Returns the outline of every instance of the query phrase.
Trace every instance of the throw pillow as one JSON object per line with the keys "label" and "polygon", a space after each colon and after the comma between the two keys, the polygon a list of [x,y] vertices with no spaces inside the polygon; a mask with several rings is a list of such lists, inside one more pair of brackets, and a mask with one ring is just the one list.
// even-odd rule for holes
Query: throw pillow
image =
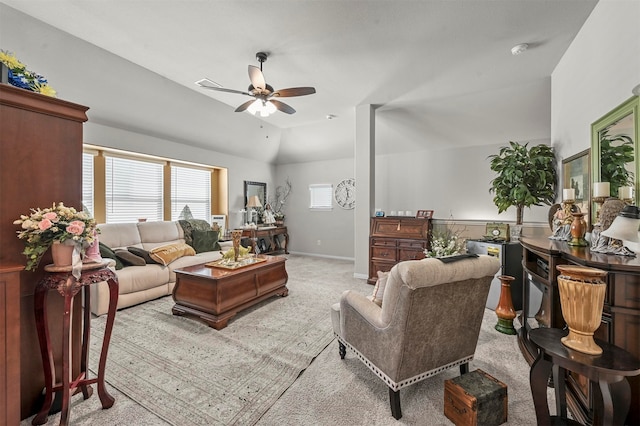
{"label": "throw pillow", "polygon": [[118,259],[118,258],[113,250],[101,242],[99,242],[99,249],[101,257],[115,260],[116,264],[116,270],[119,270],[123,268],[123,265],[120,259]]}
{"label": "throw pillow", "polygon": [[188,219],[184,220],[178,220],[179,223],[183,229],[185,242],[189,245],[193,247],[193,230],[199,230],[203,231],[207,230],[211,230],[211,225],[207,221],[199,219]]}
{"label": "throw pillow", "polygon": [[215,251],[220,250],[220,246],[218,242],[219,232],[211,230],[204,231],[198,230],[193,230],[192,235],[193,239],[193,243],[192,245],[196,253],[211,251]]}
{"label": "throw pillow", "polygon": [[383,305],[382,304],[383,296],[386,284],[388,278],[389,272],[377,271],[378,279],[374,287],[373,292],[368,298],[379,306]]}
{"label": "throw pillow", "polygon": [[144,259],[147,264],[156,264],[159,263],[150,257],[149,251],[136,247],[127,247],[127,250],[132,253]]}
{"label": "throw pillow", "polygon": [[196,254],[194,249],[186,243],[177,243],[156,247],[149,252],[151,258],[162,265],[166,266],[178,258],[185,256],[193,256]]}
{"label": "throw pillow", "polygon": [[125,249],[116,249],[115,252],[116,257],[121,261],[124,267],[129,266],[142,266],[146,265],[144,258],[138,256],[132,253]]}

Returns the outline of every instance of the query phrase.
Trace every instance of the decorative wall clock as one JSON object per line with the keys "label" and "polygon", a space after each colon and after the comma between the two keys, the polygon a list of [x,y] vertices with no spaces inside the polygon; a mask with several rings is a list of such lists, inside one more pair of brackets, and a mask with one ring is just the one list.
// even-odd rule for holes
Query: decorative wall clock
{"label": "decorative wall clock", "polygon": [[355,179],[351,178],[341,180],[335,188],[334,197],[336,201],[339,206],[345,209],[353,209],[355,206]]}

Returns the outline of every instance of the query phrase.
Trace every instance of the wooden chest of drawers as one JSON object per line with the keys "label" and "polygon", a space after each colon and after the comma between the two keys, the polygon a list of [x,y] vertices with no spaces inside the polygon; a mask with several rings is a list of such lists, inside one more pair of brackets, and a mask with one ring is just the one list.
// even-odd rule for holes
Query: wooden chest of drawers
{"label": "wooden chest of drawers", "polygon": [[369,270],[368,283],[375,284],[377,277],[377,271],[388,271],[396,264],[401,261],[421,259],[425,257],[423,250],[430,248],[431,226],[431,220],[408,217],[371,217],[370,231]]}

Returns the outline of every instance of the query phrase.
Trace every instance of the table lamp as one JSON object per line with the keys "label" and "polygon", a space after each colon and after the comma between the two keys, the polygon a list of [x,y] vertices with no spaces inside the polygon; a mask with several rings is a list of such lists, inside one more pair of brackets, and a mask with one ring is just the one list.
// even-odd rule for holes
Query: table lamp
{"label": "table lamp", "polygon": [[[627,205],[622,210],[611,224],[609,228],[602,232],[601,235],[614,239],[623,241],[626,247],[638,254],[640,251],[640,239],[638,233],[640,225],[640,210],[637,206]],[[633,245],[628,246],[629,242]]]}
{"label": "table lamp", "polygon": [[[256,223],[257,223],[257,211],[254,209],[257,207],[261,209],[262,205],[258,196],[254,195],[249,197],[248,202],[246,207],[251,209],[251,222]],[[254,214],[256,217],[255,221],[254,219]]]}

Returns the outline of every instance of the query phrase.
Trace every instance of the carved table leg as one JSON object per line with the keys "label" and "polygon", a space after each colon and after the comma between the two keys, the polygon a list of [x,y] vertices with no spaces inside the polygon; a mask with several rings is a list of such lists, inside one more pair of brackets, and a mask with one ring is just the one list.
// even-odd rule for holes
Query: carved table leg
{"label": "carved table leg", "polygon": [[32,425],[40,425],[46,423],[51,406],[53,402],[54,371],[54,364],[48,328],[45,319],[47,315],[46,303],[47,295],[47,290],[37,286],[35,291],[34,298],[36,324],[37,332],[43,365],[45,386],[45,398],[42,406],[39,412],[32,421]]}
{"label": "carved table leg", "polygon": [[534,405],[538,425],[549,425],[551,420],[546,394],[548,379],[552,369],[552,363],[544,358],[544,356],[541,351],[531,367],[530,374],[530,384]]}
{"label": "carved table leg", "polygon": [[99,398],[104,409],[112,407],[116,399],[110,395],[106,389],[105,384],[105,372],[108,349],[112,332],[116,311],[118,296],[118,283],[113,279],[109,279],[107,282],[109,289],[109,305],[104,335],[99,363],[97,385]]}
{"label": "carved table leg", "polygon": [[[80,364],[80,371],[86,380],[88,377],[88,369],[89,365],[88,360],[88,355],[90,339],[90,323],[91,319],[90,308],[90,286],[83,287],[84,310],[83,308],[83,327],[82,348]],[[80,385],[83,394],[83,398],[86,400],[92,395],[93,391],[92,387],[85,382]]]}

